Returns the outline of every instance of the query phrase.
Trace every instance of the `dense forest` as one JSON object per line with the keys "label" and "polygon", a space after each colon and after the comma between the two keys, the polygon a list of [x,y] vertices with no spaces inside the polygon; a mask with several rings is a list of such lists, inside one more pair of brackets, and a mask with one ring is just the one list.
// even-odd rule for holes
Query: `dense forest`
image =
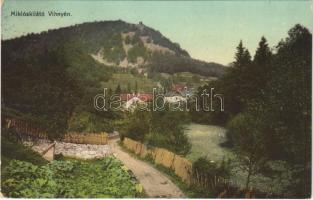
{"label": "dense forest", "polygon": [[193,112],[192,120],[200,123],[221,124],[228,127],[228,141],[226,145],[232,148],[237,154],[243,168],[247,173],[246,185],[248,189],[251,177],[258,173],[262,173],[270,177],[283,176],[284,172],[270,166],[270,161],[279,161],[287,163],[290,178],[284,192],[286,197],[306,198],[310,197],[311,183],[311,82],[312,48],[312,36],[307,28],[298,24],[289,30],[288,37],[280,41],[274,49],[270,48],[265,37],[262,37],[253,59],[241,40],[235,54],[235,60],[232,67],[228,69],[224,76],[199,89],[199,96],[203,89],[214,88],[225,96],[225,112]]}

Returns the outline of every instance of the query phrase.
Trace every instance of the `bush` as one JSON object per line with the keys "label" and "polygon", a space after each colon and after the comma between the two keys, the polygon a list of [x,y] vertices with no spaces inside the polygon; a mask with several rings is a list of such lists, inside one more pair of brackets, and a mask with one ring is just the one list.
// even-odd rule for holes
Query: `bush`
{"label": "bush", "polygon": [[205,197],[212,197],[212,193],[216,197],[220,191],[220,188],[223,183],[215,182],[219,178],[228,179],[230,176],[230,161],[223,161],[219,163],[213,162],[208,160],[204,158],[199,158],[198,160],[193,163],[193,178],[194,176],[193,184],[199,186],[203,191],[207,191],[208,196]]}
{"label": "bush", "polygon": [[135,110],[128,118],[124,126],[122,137],[128,137],[135,140],[142,142],[155,147],[159,147],[167,149],[177,154],[182,155],[187,155],[191,149],[191,145],[184,131],[183,125],[188,121],[185,113],[178,111],[166,111],[148,112],[137,110]]}

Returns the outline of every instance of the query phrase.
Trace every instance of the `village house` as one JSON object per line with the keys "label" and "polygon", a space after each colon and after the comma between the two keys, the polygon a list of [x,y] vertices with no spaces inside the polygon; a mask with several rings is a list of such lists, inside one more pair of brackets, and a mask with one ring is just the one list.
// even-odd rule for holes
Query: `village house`
{"label": "village house", "polygon": [[173,84],[171,90],[172,91],[167,92],[164,96],[164,101],[168,103],[174,103],[183,102],[187,102],[188,95],[189,96],[191,96],[193,92],[191,91],[193,90],[188,89],[186,85],[180,84]]}
{"label": "village house", "polygon": [[120,98],[123,103],[123,106],[125,110],[134,110],[138,104],[148,103],[153,101],[153,94],[149,93],[136,93],[138,94],[132,93],[123,93],[125,94],[120,94]]}

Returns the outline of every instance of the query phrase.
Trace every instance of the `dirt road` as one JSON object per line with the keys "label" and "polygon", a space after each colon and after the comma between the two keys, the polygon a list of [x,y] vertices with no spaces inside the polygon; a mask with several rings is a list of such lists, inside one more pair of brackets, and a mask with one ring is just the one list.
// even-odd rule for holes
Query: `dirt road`
{"label": "dirt road", "polygon": [[117,143],[118,140],[113,140],[109,142],[111,147],[113,154],[120,160],[133,172],[137,179],[142,185],[145,191],[149,197],[153,197],[176,198],[184,198],[185,196],[181,190],[174,184],[172,182],[169,178],[148,164],[131,156],[127,153],[123,151]]}

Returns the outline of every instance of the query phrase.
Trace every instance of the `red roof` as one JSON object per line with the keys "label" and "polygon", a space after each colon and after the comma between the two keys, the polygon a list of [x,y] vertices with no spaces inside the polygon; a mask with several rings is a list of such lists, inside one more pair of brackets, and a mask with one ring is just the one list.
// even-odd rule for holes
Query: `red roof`
{"label": "red roof", "polygon": [[127,94],[120,94],[121,101],[127,101],[133,98],[133,97],[137,97],[141,100],[145,102],[148,102],[153,100],[153,94],[149,93],[144,93],[132,94],[128,93],[130,94],[125,93]]}
{"label": "red roof", "polygon": [[174,84],[172,87],[172,91],[175,91],[180,92],[184,91],[186,86],[184,85],[178,84]]}

